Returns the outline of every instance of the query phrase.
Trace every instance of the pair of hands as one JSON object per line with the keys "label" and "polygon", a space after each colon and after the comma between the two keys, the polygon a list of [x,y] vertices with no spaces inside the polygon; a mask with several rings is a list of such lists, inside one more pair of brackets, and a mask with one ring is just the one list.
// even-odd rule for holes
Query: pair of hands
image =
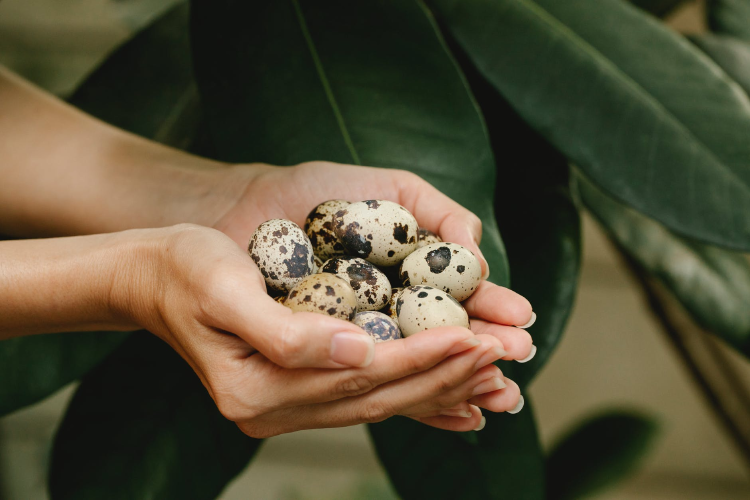
{"label": "pair of hands", "polygon": [[463,245],[480,257],[486,277],[489,271],[478,247],[482,226],[478,218],[415,175],[402,171],[313,162],[291,167],[253,165],[233,167],[226,172],[225,181],[242,184],[242,196],[225,206],[205,207],[215,220],[214,229],[190,225],[131,232],[136,248],[125,261],[124,285],[112,298],[114,309],[164,339],[192,366],[225,417],[237,423],[244,433],[259,438],[310,428],[333,427],[380,421],[401,414],[441,429],[467,432],[483,425],[480,407],[495,412],[519,409],[523,402],[518,386],[492,364],[498,360],[522,360],[532,353],[532,339],[526,331],[509,325],[525,325],[532,317],[532,307],[522,296],[485,281],[464,304],[471,319],[471,330],[447,326],[401,340],[377,344],[353,324],[320,314],[294,313],[267,296],[263,278],[245,249],[252,231],[265,220],[282,217],[302,225],[310,209],[328,199],[388,199],[401,204],[413,213],[421,225],[450,241]]}

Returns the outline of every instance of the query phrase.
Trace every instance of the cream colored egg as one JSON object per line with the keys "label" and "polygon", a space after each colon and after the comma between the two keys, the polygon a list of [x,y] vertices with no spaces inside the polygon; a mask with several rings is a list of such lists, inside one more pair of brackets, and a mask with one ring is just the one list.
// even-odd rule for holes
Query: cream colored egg
{"label": "cream colored egg", "polygon": [[415,218],[407,209],[396,203],[384,200],[368,200],[351,204],[336,213],[334,220],[334,230],[337,237],[349,255],[362,258],[379,266],[391,266],[397,264],[417,248],[417,232],[418,226]]}
{"label": "cream colored egg", "polygon": [[440,237],[431,231],[427,229],[423,228],[419,228],[417,236],[418,248],[420,248],[429,244],[441,242],[443,241]]}
{"label": "cream colored egg", "polygon": [[286,294],[290,290],[305,277],[313,273],[314,266],[312,245],[303,230],[294,222],[282,219],[272,219],[261,224],[252,235],[249,243],[248,252],[264,277],[269,292]]}
{"label": "cream colored egg", "polygon": [[301,312],[310,312],[324,314],[349,321],[353,319],[357,311],[357,299],[355,293],[347,281],[335,275],[326,273],[311,274],[305,278],[292,289],[283,304],[294,311]]}
{"label": "cream colored egg", "polygon": [[391,296],[391,285],[386,275],[371,263],[361,258],[346,256],[329,259],[321,268],[321,272],[334,274],[348,281],[357,296],[358,306],[358,311],[374,311],[382,308],[389,300]]}
{"label": "cream colored egg", "polygon": [[469,318],[466,311],[457,300],[445,292],[436,288],[425,286],[411,286],[404,289],[397,300],[396,305],[398,324],[403,336],[406,337],[427,329],[445,326],[456,326],[469,328]]}
{"label": "cream colored egg", "polygon": [[350,204],[348,201],[340,200],[330,200],[320,204],[313,209],[307,217],[304,228],[313,246],[314,252],[323,262],[332,257],[346,254],[343,246],[338,240],[334,232],[333,225],[333,219],[335,214]]}
{"label": "cream colored egg", "polygon": [[396,323],[388,316],[382,313],[375,311],[364,311],[356,314],[354,318],[353,323],[361,328],[373,338],[376,343],[402,338],[401,333]]}
{"label": "cream colored egg", "polygon": [[414,285],[423,285],[438,288],[447,292],[459,301],[463,301],[472,295],[482,280],[482,272],[480,262],[470,250],[456,243],[441,242],[427,245],[417,250],[405,258],[401,265],[400,272],[400,280],[405,286]]}

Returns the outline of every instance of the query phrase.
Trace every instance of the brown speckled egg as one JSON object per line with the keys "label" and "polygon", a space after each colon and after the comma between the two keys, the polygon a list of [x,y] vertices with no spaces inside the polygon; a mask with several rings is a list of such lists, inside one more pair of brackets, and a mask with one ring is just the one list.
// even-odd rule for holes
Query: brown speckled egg
{"label": "brown speckled egg", "polygon": [[285,295],[275,296],[274,299],[275,301],[283,305],[285,300],[286,300],[286,296]]}
{"label": "brown speckled egg", "polygon": [[334,220],[334,231],[339,240],[350,255],[362,258],[379,266],[391,266],[397,264],[417,248],[417,232],[418,226],[416,220],[408,210],[396,203],[384,200],[368,200],[351,204],[336,213]]}
{"label": "brown speckled egg", "polygon": [[371,263],[361,258],[347,256],[331,258],[322,266],[321,272],[334,274],[348,281],[357,295],[358,311],[372,311],[380,309],[387,303],[391,296],[391,286],[387,277],[376,267]]}
{"label": "brown speckled egg", "polygon": [[352,322],[361,328],[373,338],[376,343],[402,338],[401,333],[396,323],[389,317],[382,313],[375,311],[364,311],[356,314]]}
{"label": "brown speckled egg", "polygon": [[465,300],[472,295],[481,281],[482,273],[480,262],[470,250],[456,243],[442,242],[424,246],[411,254],[401,263],[400,276],[403,285],[425,285],[441,289],[450,294],[459,301]]}
{"label": "brown speckled egg", "polygon": [[442,242],[443,240],[437,235],[431,231],[427,229],[423,228],[419,228],[417,236],[418,248],[420,248],[429,244]]}
{"label": "brown speckled egg", "polygon": [[404,288],[392,288],[392,294],[390,299],[388,303],[379,311],[390,317],[398,324],[398,320],[396,312],[396,308],[397,300],[402,292],[403,292]]}
{"label": "brown speckled egg", "polygon": [[305,277],[313,273],[314,266],[312,245],[304,232],[296,223],[283,219],[272,219],[261,224],[252,235],[249,245],[248,252],[264,277],[269,293],[273,294],[286,293],[290,290]]}
{"label": "brown speckled egg", "polygon": [[301,312],[311,312],[329,315],[341,319],[351,321],[356,313],[357,309],[357,301],[356,294],[347,281],[335,275],[326,273],[321,273],[308,276],[302,280],[290,292],[283,304],[294,311]]}
{"label": "brown speckled egg", "polygon": [[396,307],[399,327],[404,338],[427,329],[443,326],[457,326],[469,328],[469,318],[467,312],[455,298],[441,290],[427,286],[410,286],[404,289],[397,300]]}
{"label": "brown speckled egg", "polygon": [[320,204],[311,211],[306,220],[304,228],[307,235],[310,239],[313,246],[314,252],[323,262],[332,257],[346,254],[343,246],[338,240],[333,229],[333,217],[338,211],[343,209],[350,204],[348,201],[340,200],[330,200]]}
{"label": "brown speckled egg", "polygon": [[313,262],[314,260],[314,265],[313,274],[315,274],[321,272],[322,266],[323,268],[324,263],[320,258],[315,255],[314,254]]}

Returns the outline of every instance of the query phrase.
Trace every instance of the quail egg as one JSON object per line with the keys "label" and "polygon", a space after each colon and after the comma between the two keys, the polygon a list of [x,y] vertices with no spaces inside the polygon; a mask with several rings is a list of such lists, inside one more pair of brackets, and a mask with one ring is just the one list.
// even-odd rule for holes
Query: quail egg
{"label": "quail egg", "polygon": [[286,300],[286,295],[278,295],[280,296],[273,297],[275,301],[283,305],[285,300]]}
{"label": "quail egg", "polygon": [[346,254],[343,246],[338,240],[333,229],[333,217],[338,211],[343,209],[350,204],[348,201],[340,200],[330,200],[320,204],[313,209],[307,217],[304,228],[313,246],[314,252],[320,259],[324,261],[332,257]]}
{"label": "quail egg", "polygon": [[264,277],[269,292],[276,294],[286,293],[290,290],[305,277],[313,273],[314,266],[312,245],[304,232],[296,223],[283,219],[272,219],[261,224],[252,235],[249,244],[248,252]]}
{"label": "quail egg", "polygon": [[398,324],[398,320],[396,312],[396,307],[397,301],[402,292],[403,292],[404,288],[392,288],[392,294],[390,299],[388,303],[379,311],[390,317]]}
{"label": "quail egg", "polygon": [[326,273],[310,275],[301,280],[290,292],[283,304],[294,311],[301,312],[311,312],[329,315],[341,319],[351,321],[356,313],[357,299],[354,291],[347,281],[335,275]]}
{"label": "quail egg", "polygon": [[376,343],[402,338],[400,330],[394,321],[389,317],[382,313],[375,311],[364,311],[356,314],[352,322],[361,328],[373,338]]}
{"label": "quail egg", "polygon": [[423,228],[419,228],[417,235],[418,249],[429,244],[442,242],[443,240],[437,235],[431,231],[427,229]]}
{"label": "quail egg", "polygon": [[379,266],[391,266],[397,264],[417,248],[417,232],[418,226],[415,218],[407,209],[396,203],[384,200],[368,200],[351,204],[336,213],[334,220],[334,231],[339,240],[350,255],[363,258]]}
{"label": "quail egg", "polygon": [[443,326],[457,326],[469,328],[469,318],[467,312],[455,298],[443,291],[429,286],[409,286],[403,290],[396,302],[396,309],[398,320],[398,325],[404,338],[427,329]]}
{"label": "quail egg", "polygon": [[456,243],[442,242],[430,244],[418,249],[403,260],[400,269],[401,282],[406,286],[413,285],[424,285],[442,289],[461,302],[471,296],[481,281],[482,273],[480,262],[470,250]]}
{"label": "quail egg", "polygon": [[372,311],[380,309],[387,303],[391,296],[391,286],[387,277],[376,267],[372,263],[357,257],[344,256],[330,259],[323,265],[321,272],[334,274],[348,281],[357,296],[358,311]]}
{"label": "quail egg", "polygon": [[321,272],[322,266],[323,268],[324,262],[316,255],[314,255],[313,259],[314,263],[314,267],[313,274],[315,274]]}

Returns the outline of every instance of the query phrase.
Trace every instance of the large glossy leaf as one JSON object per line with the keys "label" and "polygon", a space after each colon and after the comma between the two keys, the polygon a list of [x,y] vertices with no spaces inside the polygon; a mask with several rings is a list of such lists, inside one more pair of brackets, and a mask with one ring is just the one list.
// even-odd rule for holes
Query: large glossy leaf
{"label": "large glossy leaf", "polygon": [[750,101],[717,67],[691,44],[647,14],[620,0],[477,0],[469,3],[458,0],[433,0],[432,5],[483,74],[505,96],[522,117],[606,191],[680,233],[727,247],[750,250],[750,124]]}
{"label": "large glossy leaf", "polygon": [[147,332],[133,333],[120,349],[84,378],[72,401],[55,439],[50,476],[50,491],[53,499],[203,499],[214,499],[228,482],[243,469],[261,442],[243,435],[235,425],[223,417],[189,365],[165,343]]}
{"label": "large glossy leaf", "polygon": [[724,35],[704,34],[691,37],[691,41],[710,57],[736,82],[740,85],[747,95],[750,95],[750,41],[745,41],[741,39]]}
{"label": "large glossy leaf", "polygon": [[685,2],[685,0],[630,0],[632,3],[640,8],[658,16],[664,16],[670,13],[677,7]]}
{"label": "large glossy leaf", "polygon": [[684,238],[674,234],[660,224],[621,204],[606,195],[580,174],[577,178],[577,185],[582,201],[622,249],[630,255],[641,265],[666,285],[700,325],[721,337],[744,354],[750,357],[750,263],[744,255]]}
{"label": "large glossy leaf", "polygon": [[707,0],[708,23],[712,31],[719,33],[733,36],[750,42],[750,3],[746,0]]}
{"label": "large glossy leaf", "polygon": [[[187,145],[193,134],[198,114],[197,92],[192,76],[187,30],[187,4],[173,9],[153,25],[141,32],[115,52],[87,78],[71,98],[71,103],[102,120],[140,135],[179,147]],[[18,338],[0,342],[0,398],[0,416],[43,399],[65,385],[77,379],[94,367],[126,338],[127,334],[108,332],[84,332]]]}
{"label": "large glossy leaf", "polygon": [[590,497],[613,486],[631,474],[640,464],[656,438],[658,429],[655,420],[633,412],[611,411],[590,418],[566,434],[551,450],[547,463],[547,474],[548,496],[549,500],[574,500]]}
{"label": "large glossy leaf", "polygon": [[548,360],[561,338],[573,305],[577,289],[581,247],[580,216],[569,192],[568,161],[524,122],[506,101],[476,69],[453,39],[448,37],[449,46],[457,58],[484,115],[496,161],[499,184],[507,187],[496,194],[495,203],[496,217],[505,241],[511,272],[511,287],[530,301],[537,315],[537,322],[529,329],[537,349],[536,357],[526,364],[500,363],[505,375],[511,377],[523,388],[528,384]]}
{"label": "large glossy leaf", "polygon": [[[495,168],[482,121],[463,78],[444,45],[430,16],[419,2],[395,0],[349,2],[343,0],[322,2],[296,1],[211,2],[194,0],[194,50],[198,81],[216,147],[222,159],[233,161],[261,161],[285,165],[316,159],[413,170],[482,217],[485,225],[483,250],[489,261],[494,282],[508,284],[507,266],[494,219],[492,199],[495,182]],[[437,488],[431,483],[465,485],[467,498],[502,498],[509,487],[521,498],[542,498],[542,460],[530,407],[518,415],[488,416],[488,426],[471,441],[458,434],[439,431],[398,418],[371,427],[376,447],[400,494],[408,499],[460,497],[463,493],[452,488]],[[433,464],[421,474],[406,474],[422,463]],[[403,444],[406,437],[415,445],[409,446],[410,458],[405,462]]]}

